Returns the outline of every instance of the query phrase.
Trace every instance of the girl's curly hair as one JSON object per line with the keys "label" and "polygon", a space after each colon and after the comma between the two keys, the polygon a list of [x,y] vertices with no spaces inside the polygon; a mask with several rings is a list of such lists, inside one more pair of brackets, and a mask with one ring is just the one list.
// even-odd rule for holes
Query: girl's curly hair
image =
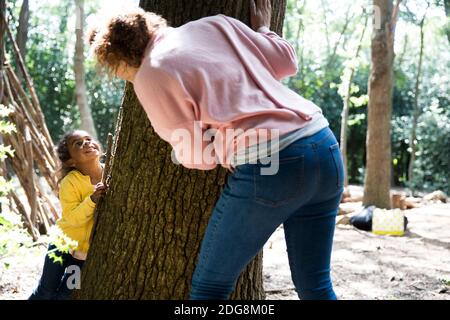
{"label": "girl's curly hair", "polygon": [[90,28],[87,35],[88,41],[99,65],[110,73],[114,73],[122,62],[129,66],[139,68],[146,48],[154,34],[159,28],[167,26],[167,21],[160,16],[153,13],[147,12],[140,8],[129,11],[117,14],[107,19],[104,22]]}

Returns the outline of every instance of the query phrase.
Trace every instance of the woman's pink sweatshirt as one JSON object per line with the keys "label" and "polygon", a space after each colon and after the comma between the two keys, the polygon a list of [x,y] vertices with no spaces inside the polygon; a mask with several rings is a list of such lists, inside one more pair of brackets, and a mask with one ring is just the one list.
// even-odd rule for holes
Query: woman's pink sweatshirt
{"label": "woman's pink sweatshirt", "polygon": [[[305,99],[282,84],[279,80],[297,73],[297,61],[295,52],[291,44],[265,27],[256,32],[240,21],[224,15],[216,15],[191,22],[176,28],[168,27],[160,30],[148,45],[141,65],[133,82],[135,91],[153,127],[158,135],[173,146],[178,161],[186,167],[207,170],[214,169],[219,163],[229,169],[229,156],[253,144],[247,132],[257,133],[259,143],[274,136],[289,133],[306,126],[315,114],[321,113],[321,109],[310,101]],[[278,129],[266,136],[265,131],[260,129]]]}

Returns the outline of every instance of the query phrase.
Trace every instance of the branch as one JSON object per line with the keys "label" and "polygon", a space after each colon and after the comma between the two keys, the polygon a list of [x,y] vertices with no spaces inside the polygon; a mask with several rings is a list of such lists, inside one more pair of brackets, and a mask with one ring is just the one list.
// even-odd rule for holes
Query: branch
{"label": "branch", "polygon": [[390,23],[391,29],[391,30],[395,30],[396,25],[398,20],[398,17],[400,9],[400,5],[402,2],[402,0],[397,0],[397,2],[395,8],[394,8]]}
{"label": "branch", "polygon": [[392,16],[389,25],[390,39],[390,43],[393,47],[394,41],[395,31],[398,19],[398,17],[400,9],[400,5],[402,2],[402,0],[397,0],[397,2],[392,14]]}

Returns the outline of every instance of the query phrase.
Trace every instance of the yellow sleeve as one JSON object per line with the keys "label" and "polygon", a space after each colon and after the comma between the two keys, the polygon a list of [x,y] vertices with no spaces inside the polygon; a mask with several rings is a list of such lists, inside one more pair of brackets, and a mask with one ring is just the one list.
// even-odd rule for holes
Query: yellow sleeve
{"label": "yellow sleeve", "polygon": [[83,199],[82,194],[73,182],[69,180],[66,180],[61,182],[60,192],[59,196],[62,209],[62,218],[69,224],[75,226],[86,224],[89,220],[93,218],[94,210],[96,204],[92,200],[89,195]]}

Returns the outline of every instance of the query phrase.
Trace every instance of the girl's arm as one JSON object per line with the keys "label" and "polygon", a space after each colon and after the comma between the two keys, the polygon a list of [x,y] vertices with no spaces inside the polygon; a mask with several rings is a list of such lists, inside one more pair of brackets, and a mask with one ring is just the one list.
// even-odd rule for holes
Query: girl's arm
{"label": "girl's arm", "polygon": [[60,191],[60,196],[59,196],[62,209],[62,218],[70,224],[74,226],[77,226],[85,224],[90,221],[93,217],[95,206],[96,205],[91,198],[90,195],[83,199],[80,199],[80,195],[78,191],[71,181],[62,181]]}

